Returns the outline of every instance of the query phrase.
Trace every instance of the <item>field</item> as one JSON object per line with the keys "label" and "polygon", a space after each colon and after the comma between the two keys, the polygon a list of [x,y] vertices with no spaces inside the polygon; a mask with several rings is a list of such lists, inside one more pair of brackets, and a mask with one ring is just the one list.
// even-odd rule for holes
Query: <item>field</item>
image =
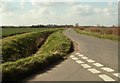
{"label": "field", "polygon": [[102,28],[96,27],[91,27],[87,28],[83,27],[80,27],[75,29],[78,33],[83,34],[94,36],[100,38],[108,39],[113,40],[118,40],[120,36],[120,32],[119,34],[120,30],[118,27],[111,27],[107,28],[107,27]]}
{"label": "field", "polygon": [[[72,50],[72,42],[67,38],[62,33],[64,29],[58,29],[60,28],[54,29],[47,29],[49,28],[43,29],[28,29],[28,28],[24,30],[25,29],[14,28],[16,29],[3,29],[4,33],[3,39],[1,39],[2,43],[2,52],[3,62],[0,66],[2,69],[2,76],[3,82],[12,81],[18,81],[38,71],[39,71],[43,70],[51,65],[56,62],[60,60],[63,60],[65,56],[71,52]],[[7,30],[11,30],[11,32],[9,31]],[[13,31],[15,30],[16,32]],[[20,33],[22,34],[17,34]]]}
{"label": "field", "polygon": [[[37,32],[47,30],[49,29],[50,30],[55,28],[3,28],[2,31],[2,37],[4,38],[5,37],[14,35],[19,34],[30,32]],[[57,29],[57,28],[56,27],[56,29]]]}

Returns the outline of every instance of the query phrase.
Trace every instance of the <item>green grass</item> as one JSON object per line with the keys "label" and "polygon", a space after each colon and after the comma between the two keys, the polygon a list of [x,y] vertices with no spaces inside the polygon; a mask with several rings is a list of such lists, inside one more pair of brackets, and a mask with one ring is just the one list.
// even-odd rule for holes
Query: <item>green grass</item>
{"label": "green grass", "polygon": [[35,52],[38,48],[39,47],[41,46],[49,35],[55,31],[56,30],[52,31],[54,30],[47,30],[49,31],[35,32],[26,33],[22,34],[13,36],[7,37],[3,39],[2,40],[2,54],[4,62],[9,61],[13,61],[18,60],[18,59],[27,57],[34,53],[35,53]]}
{"label": "green grass", "polygon": [[38,32],[47,30],[51,30],[55,29],[53,30],[58,29],[60,28],[2,28],[2,37],[5,38],[3,37],[13,36],[13,35],[25,33],[30,32]]}
{"label": "green grass", "polygon": [[[60,33],[62,33],[62,31],[58,31],[60,32],[55,32],[54,34],[50,35],[50,36],[43,46],[42,46],[41,50],[40,48],[42,54],[46,53],[47,52],[54,54],[57,53],[63,55],[67,54],[68,53],[65,53],[69,51],[71,44],[70,40]],[[66,54],[61,54],[64,53]],[[70,46],[68,46],[69,44]]]}
{"label": "green grass", "polygon": [[4,82],[9,81],[18,81],[25,77],[34,73],[37,71],[43,70],[44,69],[50,65],[56,62],[57,61],[61,60],[65,56],[71,51],[72,43],[71,41],[62,34],[62,31],[58,31],[54,33],[49,36],[47,40],[41,48],[39,49],[37,53],[32,56],[22,59],[20,59],[14,62],[8,62],[4,63],[1,65],[2,69],[2,73],[3,73],[2,75],[3,79],[2,79]]}
{"label": "green grass", "polygon": [[113,35],[101,34],[96,32],[92,32],[83,30],[76,29],[74,30],[80,34],[83,34],[93,36],[100,38],[113,40],[118,40],[119,38],[119,36]]}

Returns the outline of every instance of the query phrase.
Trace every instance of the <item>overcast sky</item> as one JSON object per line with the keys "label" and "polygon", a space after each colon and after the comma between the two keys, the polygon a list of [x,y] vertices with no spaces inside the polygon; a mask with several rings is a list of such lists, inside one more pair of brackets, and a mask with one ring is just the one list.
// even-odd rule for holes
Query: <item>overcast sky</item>
{"label": "overcast sky", "polygon": [[0,25],[24,25],[41,24],[72,24],[79,23],[79,25],[98,25],[96,24],[105,25],[118,25],[118,3],[114,1],[113,3],[112,1],[110,2],[109,0],[105,2],[105,0],[102,1],[104,2],[101,2],[98,0],[100,2],[96,2],[93,0],[95,2],[91,2],[87,0],[83,2],[84,1],[76,0],[65,0],[56,2],[58,1],[56,0],[51,0],[51,2],[47,0],[1,0],[0,5]]}

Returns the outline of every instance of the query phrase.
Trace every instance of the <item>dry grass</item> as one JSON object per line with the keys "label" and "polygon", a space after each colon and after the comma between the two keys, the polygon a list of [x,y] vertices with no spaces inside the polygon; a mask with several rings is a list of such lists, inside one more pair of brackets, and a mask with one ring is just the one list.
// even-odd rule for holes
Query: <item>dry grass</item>
{"label": "dry grass", "polygon": [[83,28],[85,27],[81,27],[78,29],[88,31],[95,32],[103,34],[112,35],[116,35],[120,36],[120,31],[119,27],[109,27],[103,28],[95,27]]}

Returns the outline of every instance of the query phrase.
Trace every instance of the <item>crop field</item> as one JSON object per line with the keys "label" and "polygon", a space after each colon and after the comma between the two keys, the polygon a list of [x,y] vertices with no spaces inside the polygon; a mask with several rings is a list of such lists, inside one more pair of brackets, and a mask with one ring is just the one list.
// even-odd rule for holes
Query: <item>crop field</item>
{"label": "crop field", "polygon": [[[8,29],[3,29],[3,36],[4,38],[0,40],[1,42],[2,40],[2,57],[3,59],[1,64],[0,65],[1,69],[2,67],[2,78],[3,82],[12,81],[17,81],[22,79],[38,71],[43,70],[54,63],[60,60],[64,59],[65,55],[66,55],[72,51],[72,42],[65,36],[62,33],[64,29],[56,28],[58,29],[49,28],[51,29],[46,28],[38,29],[34,28],[36,29],[24,28],[26,29],[15,28],[10,29],[6,28]],[[18,34],[19,33],[21,34]]]}
{"label": "crop field", "polygon": [[93,27],[86,28],[82,27],[79,28],[76,28],[76,31],[81,34],[84,34],[94,36],[100,38],[108,39],[113,40],[118,40],[120,36],[120,32],[119,34],[120,30],[118,27],[112,27],[106,28],[108,27],[103,28]]}
{"label": "crop field", "polygon": [[14,35],[19,34],[30,32],[36,32],[41,31],[55,29],[53,28],[3,28],[2,31],[2,37],[4,38],[5,37]]}

